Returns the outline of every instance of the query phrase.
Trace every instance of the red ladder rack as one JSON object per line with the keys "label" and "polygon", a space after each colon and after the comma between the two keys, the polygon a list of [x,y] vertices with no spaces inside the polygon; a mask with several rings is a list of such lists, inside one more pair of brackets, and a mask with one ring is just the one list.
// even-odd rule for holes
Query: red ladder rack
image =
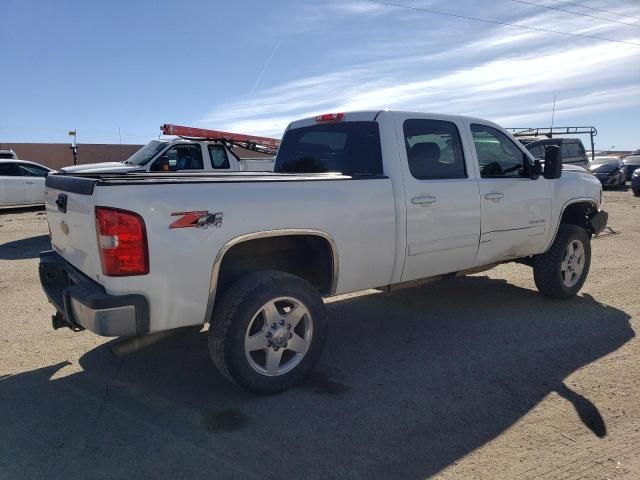
{"label": "red ladder rack", "polygon": [[218,141],[241,147],[249,150],[275,154],[280,144],[280,140],[272,138],[248,135],[236,133],[212,130],[169,124],[165,124],[160,127],[161,132],[166,135],[173,135],[185,138]]}

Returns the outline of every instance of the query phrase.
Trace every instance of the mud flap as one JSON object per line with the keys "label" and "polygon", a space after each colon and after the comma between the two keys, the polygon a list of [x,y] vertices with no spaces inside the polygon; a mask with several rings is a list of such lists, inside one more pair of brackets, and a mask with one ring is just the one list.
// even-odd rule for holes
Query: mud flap
{"label": "mud flap", "polygon": [[589,223],[591,228],[594,235],[597,235],[603,231],[607,224],[608,218],[608,213],[602,210],[601,209],[598,213],[589,219]]}

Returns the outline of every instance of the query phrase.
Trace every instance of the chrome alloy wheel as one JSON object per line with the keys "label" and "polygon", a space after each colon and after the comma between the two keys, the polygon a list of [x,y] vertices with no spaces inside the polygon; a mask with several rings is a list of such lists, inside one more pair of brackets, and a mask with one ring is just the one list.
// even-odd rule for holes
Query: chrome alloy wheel
{"label": "chrome alloy wheel", "polygon": [[277,376],[285,374],[299,365],[309,349],[313,334],[313,321],[307,307],[297,299],[289,297],[280,297],[271,300],[264,304],[253,317],[246,330],[244,344],[246,357],[249,364],[256,372],[266,376]]}
{"label": "chrome alloy wheel", "polygon": [[580,279],[585,266],[585,251],[584,246],[580,240],[574,240],[570,242],[565,251],[561,265],[561,274],[563,284],[567,287],[573,287]]}

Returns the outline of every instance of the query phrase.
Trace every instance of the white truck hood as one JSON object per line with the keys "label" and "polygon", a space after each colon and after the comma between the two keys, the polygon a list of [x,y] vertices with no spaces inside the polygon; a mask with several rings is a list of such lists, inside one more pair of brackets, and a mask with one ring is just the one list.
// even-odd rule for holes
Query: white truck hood
{"label": "white truck hood", "polygon": [[588,171],[584,168],[577,165],[565,164],[563,164],[563,166],[562,170],[565,171],[572,171],[577,172],[588,173]]}
{"label": "white truck hood", "polygon": [[142,167],[133,165],[129,165],[119,162],[103,162],[101,163],[96,163],[71,166],[62,168],[61,171],[72,173],[121,173],[135,171],[143,171]]}

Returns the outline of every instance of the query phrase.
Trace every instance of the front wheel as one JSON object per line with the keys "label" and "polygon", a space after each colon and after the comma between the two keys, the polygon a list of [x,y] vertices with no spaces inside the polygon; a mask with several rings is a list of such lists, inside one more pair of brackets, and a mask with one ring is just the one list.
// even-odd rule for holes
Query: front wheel
{"label": "front wheel", "polygon": [[591,258],[590,237],[586,230],[576,225],[562,224],[550,249],[546,252],[535,257],[533,265],[535,283],[541,294],[549,298],[563,299],[575,296],[582,287],[587,277],[589,271]]}
{"label": "front wheel", "polygon": [[241,387],[254,393],[269,394],[280,392],[301,381],[311,370],[321,355],[327,332],[327,316],[324,304],[317,290],[301,278],[280,271],[262,271],[244,277],[229,288],[215,308],[209,338],[210,355],[216,366],[224,376]]}

